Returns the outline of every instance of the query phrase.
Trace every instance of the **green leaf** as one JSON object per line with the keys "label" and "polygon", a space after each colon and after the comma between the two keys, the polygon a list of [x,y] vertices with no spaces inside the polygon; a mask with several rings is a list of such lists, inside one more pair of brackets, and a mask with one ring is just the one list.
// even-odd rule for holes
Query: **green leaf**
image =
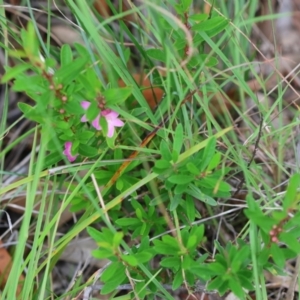
{"label": "green leaf", "polygon": [[176,211],[176,209],[182,200],[182,196],[181,194],[179,195],[175,195],[171,200],[170,206],[170,210],[172,213],[175,209]]}
{"label": "green leaf", "polygon": [[165,51],[164,51],[160,49],[150,49],[146,51],[146,54],[151,58],[164,62],[166,62],[166,56]]}
{"label": "green leaf", "polygon": [[212,263],[208,266],[210,270],[215,272],[215,274],[225,274],[227,270],[227,267],[224,265],[218,262],[213,262],[215,263]]}
{"label": "green leaf", "polygon": [[78,151],[82,156],[90,157],[94,157],[94,156],[98,155],[98,149],[88,145],[84,144],[80,144]]}
{"label": "green leaf", "polygon": [[8,68],[7,66],[5,74],[3,75],[1,79],[1,83],[3,84],[11,80],[12,79],[16,78],[20,73],[24,73],[24,72],[32,67],[31,65],[26,63],[21,63],[23,64],[19,64],[11,68]]}
{"label": "green leaf", "polygon": [[69,114],[82,115],[84,114],[84,111],[79,102],[75,101],[70,101],[68,100],[64,105],[64,107]]}
{"label": "green leaf", "polygon": [[200,174],[200,170],[191,162],[188,162],[186,165],[187,170],[192,174],[198,176]]}
{"label": "green leaf", "polygon": [[124,236],[123,232],[115,232],[113,236],[113,246],[114,248],[118,247],[121,243]]}
{"label": "green leaf", "polygon": [[175,238],[170,236],[171,235],[164,235],[162,238],[163,243],[164,243],[175,249],[179,249],[178,250],[180,249],[178,243],[178,242]]}
{"label": "green leaf", "polygon": [[224,281],[222,277],[223,276],[218,276],[208,284],[207,289],[210,290],[219,290],[219,289],[222,285],[223,283],[224,285]]}
{"label": "green leaf", "polygon": [[145,251],[137,253],[134,255],[135,257],[139,263],[145,263],[151,260],[153,256],[153,253],[152,253],[148,251]]}
{"label": "green leaf", "polygon": [[215,137],[211,137],[208,141],[207,145],[204,150],[201,163],[200,170],[202,172],[206,169],[215,153],[216,143],[216,139]]}
{"label": "green leaf", "polygon": [[280,268],[284,268],[286,260],[285,257],[284,252],[283,254],[282,250],[277,244],[273,243],[271,245],[271,255],[276,265],[280,267]]}
{"label": "green leaf", "polygon": [[21,113],[22,111],[24,115],[26,115],[32,111],[35,108],[27,104],[22,102],[18,102],[18,106],[21,111]]}
{"label": "green leaf", "polygon": [[189,195],[187,195],[186,198],[185,202],[186,212],[189,222],[193,222],[195,219],[196,213],[195,204],[193,198]]}
{"label": "green leaf", "polygon": [[29,21],[27,24],[27,30],[21,30],[21,34],[22,42],[23,47],[27,55],[30,59],[39,59],[39,46],[38,39],[36,35],[34,26],[32,21]]}
{"label": "green leaf", "polygon": [[199,200],[212,206],[216,206],[217,204],[217,202],[211,197],[210,196],[203,193],[201,191],[199,188],[192,184],[191,185],[190,183],[189,188],[186,192],[186,193]]}
{"label": "green leaf", "polygon": [[286,194],[283,201],[283,207],[284,211],[286,211],[290,208],[291,208],[298,202],[297,195],[298,194],[297,189],[299,188],[300,184],[300,174],[294,174],[290,179]]}
{"label": "green leaf", "polygon": [[24,50],[9,50],[7,51],[9,56],[14,57],[19,59],[23,58],[27,58],[28,56]]}
{"label": "green leaf", "polygon": [[117,225],[126,227],[129,226],[133,226],[138,225],[142,222],[139,219],[135,218],[119,218],[121,219],[117,219],[115,222]]}
{"label": "green leaf", "polygon": [[198,242],[197,237],[195,235],[191,235],[188,240],[186,247],[188,250],[193,249],[194,249]]}
{"label": "green leaf", "polygon": [[[107,294],[112,292],[125,280],[126,276],[125,268],[122,263],[118,262],[114,265],[113,273],[113,276],[109,276],[109,281],[107,278],[103,279],[103,276],[104,274],[108,270],[106,269],[101,277],[101,280],[105,282],[105,284],[103,288],[101,290],[101,294]],[[108,269],[110,267],[109,265]]]}
{"label": "green leaf", "polygon": [[243,274],[238,274],[238,277],[243,287],[250,291],[254,289],[253,284],[251,282],[251,276],[248,276],[248,277],[241,275]]}
{"label": "green leaf", "polygon": [[172,153],[172,161],[175,163],[178,161],[179,155],[177,151],[173,150]]}
{"label": "green leaf", "polygon": [[21,101],[18,105],[19,109],[24,113],[25,117],[38,123],[43,124],[45,120],[41,114],[37,111],[36,107],[33,107],[25,103],[21,103]]}
{"label": "green leaf", "polygon": [[183,143],[183,127],[181,123],[179,123],[176,128],[174,136],[173,149],[174,152],[175,150],[178,154],[179,152],[180,154]]}
{"label": "green leaf", "polygon": [[279,240],[283,242],[292,250],[297,253],[300,253],[300,244],[298,240],[291,234],[290,233],[282,232],[279,236]]}
{"label": "green leaf", "polygon": [[71,63],[73,59],[72,49],[71,48],[68,44],[64,44],[61,48],[60,58],[61,66],[63,67]]}
{"label": "green leaf", "polygon": [[[181,195],[186,192],[188,188],[188,184],[183,184],[185,185],[176,185],[175,189],[174,190],[174,194],[177,195]],[[165,183],[169,183],[168,181]]]}
{"label": "green leaf", "polygon": [[189,19],[195,21],[200,22],[204,21],[208,19],[208,14],[200,13],[202,14],[197,14],[191,15],[190,14]]}
{"label": "green leaf", "polygon": [[162,156],[163,159],[167,161],[171,161],[172,160],[172,156],[168,145],[163,139],[160,144],[160,152]]}
{"label": "green leaf", "polygon": [[61,121],[55,120],[53,124],[53,126],[61,129],[69,129],[70,127],[69,123],[65,121]]}
{"label": "green leaf", "polygon": [[110,257],[114,256],[114,251],[112,249],[108,249],[103,248],[96,250],[92,250],[92,255],[96,258],[101,260],[103,259],[112,258]]}
{"label": "green leaf", "polygon": [[86,130],[83,132],[76,133],[76,138],[77,138],[79,142],[84,143],[82,142],[86,142],[90,139],[95,135],[95,132]]}
{"label": "green leaf", "polygon": [[108,106],[122,103],[130,96],[132,92],[132,88],[130,87],[125,87],[123,88],[119,88],[109,89],[105,91],[102,93]]}
{"label": "green leaf", "polygon": [[121,255],[122,260],[124,261],[131,266],[136,267],[138,264],[139,263],[136,257],[132,255]]}
{"label": "green leaf", "polygon": [[166,268],[175,268],[173,269],[178,270],[181,265],[181,261],[180,257],[166,257],[168,258],[163,258],[160,263],[160,265]]}
{"label": "green leaf", "polygon": [[171,175],[167,180],[172,183],[180,185],[184,185],[189,183],[195,180],[195,178],[194,176],[179,174],[175,175]]}
{"label": "green leaf", "polygon": [[163,254],[168,255],[173,254],[177,254],[178,250],[179,251],[178,247],[174,248],[175,247],[170,248],[170,245],[167,244],[161,241],[157,240],[156,240],[152,243],[154,243],[154,251],[159,254]]}
{"label": "green leaf", "polygon": [[94,228],[92,227],[87,227],[87,231],[88,233],[92,238],[93,239],[97,242],[100,242],[104,240],[104,238],[103,233],[102,233]]}
{"label": "green leaf", "polygon": [[203,64],[207,67],[213,67],[217,65],[218,64],[218,60],[214,57],[208,54],[202,54],[197,58],[199,58],[199,62],[202,64]]}
{"label": "green leaf", "polygon": [[56,70],[55,76],[56,82],[58,82],[64,85],[66,85],[73,81],[84,68],[84,67],[88,60],[88,57],[81,57],[76,59],[70,63],[62,67],[57,71]]}
{"label": "green leaf", "polygon": [[183,283],[183,279],[182,270],[179,270],[176,274],[173,281],[172,288],[174,290],[178,289],[181,285]]}
{"label": "green leaf", "polygon": [[193,0],[181,0],[181,2],[182,8],[184,12],[188,12],[188,11],[191,6]]}
{"label": "green leaf", "polygon": [[220,152],[216,152],[209,163],[207,168],[206,171],[210,171],[214,169],[220,164],[221,158],[221,154]]}
{"label": "green leaf", "polygon": [[169,169],[172,166],[170,162],[166,160],[162,159],[163,160],[157,160],[155,163],[155,168],[165,170],[165,169]]}
{"label": "green leaf", "polygon": [[193,25],[191,29],[195,31],[208,31],[212,32],[214,29],[217,33],[216,34],[223,30],[227,26],[229,22],[228,19],[225,18],[221,16],[216,16],[199,23],[200,24]]}
{"label": "green leaf", "polygon": [[231,263],[231,268],[234,273],[238,272],[240,268],[249,257],[250,253],[250,249],[248,245],[245,245],[245,246],[238,250],[236,254],[234,256]]}
{"label": "green leaf", "polygon": [[228,284],[230,289],[231,289],[236,296],[238,296],[238,299],[242,300],[245,299],[245,292],[244,292],[242,287],[239,282],[239,281],[234,278],[231,277],[229,280]]}

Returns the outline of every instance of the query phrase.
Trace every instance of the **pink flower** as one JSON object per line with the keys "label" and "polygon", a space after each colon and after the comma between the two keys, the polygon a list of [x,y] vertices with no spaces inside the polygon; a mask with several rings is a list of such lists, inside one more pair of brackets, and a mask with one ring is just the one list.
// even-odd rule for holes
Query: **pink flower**
{"label": "pink flower", "polygon": [[[114,134],[115,127],[120,127],[124,126],[124,122],[118,118],[119,114],[118,113],[114,111],[109,109],[105,109],[97,115],[97,116],[91,123],[93,127],[97,130],[101,130],[102,128],[99,123],[100,119],[100,117],[104,117],[106,120],[108,125],[108,129],[107,136],[111,138]],[[90,105],[90,102],[86,101],[82,101],[81,105],[86,111]],[[86,117],[86,115],[85,115],[81,118],[81,122],[86,122],[88,121]]]}
{"label": "pink flower", "polygon": [[101,111],[101,115],[106,119],[108,126],[108,131],[107,135],[108,137],[112,137],[114,134],[115,127],[120,127],[124,126],[124,122],[122,120],[118,119],[118,113],[112,110],[108,109]]}
{"label": "pink flower", "polygon": [[75,155],[72,155],[71,151],[72,147],[72,142],[66,142],[65,145],[65,150],[63,152],[64,155],[66,155],[67,159],[71,162],[75,161],[78,155],[79,154]]}

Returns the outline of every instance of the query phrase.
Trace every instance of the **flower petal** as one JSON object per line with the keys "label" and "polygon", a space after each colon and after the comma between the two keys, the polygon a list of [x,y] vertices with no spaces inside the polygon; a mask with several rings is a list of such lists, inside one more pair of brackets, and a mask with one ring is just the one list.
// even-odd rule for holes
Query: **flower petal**
{"label": "flower petal", "polygon": [[115,119],[117,118],[119,114],[116,112],[112,110],[108,109],[104,110],[101,112],[102,116],[103,116],[107,119]]}
{"label": "flower petal", "polygon": [[88,121],[86,115],[83,115],[81,119],[81,122],[87,122]]}
{"label": "flower petal", "polygon": [[84,110],[87,110],[91,104],[89,101],[83,101],[82,100],[81,105]]}
{"label": "flower petal", "polygon": [[111,137],[109,138],[113,137],[115,129],[113,125],[109,123],[108,124],[108,128],[107,137]]}
{"label": "flower petal", "polygon": [[75,161],[78,155],[78,154],[76,155],[72,155],[71,151],[72,147],[72,142],[69,142],[69,141],[65,143],[65,150],[63,152],[64,155],[66,155],[67,159],[71,162]]}
{"label": "flower petal", "polygon": [[99,113],[97,117],[92,121],[92,126],[97,130],[101,130],[102,128],[99,123],[100,122],[100,118],[101,114]]}
{"label": "flower petal", "polygon": [[114,124],[112,125],[116,127],[120,127],[124,126],[124,122],[123,121],[119,119],[116,119],[110,122]]}

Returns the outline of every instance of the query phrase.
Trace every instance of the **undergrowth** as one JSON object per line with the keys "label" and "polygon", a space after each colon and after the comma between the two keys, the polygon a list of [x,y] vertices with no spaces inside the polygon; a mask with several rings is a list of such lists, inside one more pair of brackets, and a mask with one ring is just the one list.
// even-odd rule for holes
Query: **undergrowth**
{"label": "undergrowth", "polygon": [[[257,299],[268,299],[264,271],[284,273],[285,262],[300,253],[299,234],[298,190],[300,177],[296,168],[287,170],[282,153],[269,152],[270,165],[277,175],[273,177],[255,156],[260,145],[275,140],[283,143],[297,123],[296,119],[286,127],[271,128],[272,111],[282,111],[282,89],[278,89],[278,101],[267,110],[246,81],[258,76],[250,35],[255,19],[255,1],[235,1],[234,8],[224,1],[215,1],[207,13],[193,7],[191,0],[147,2],[123,12],[115,11],[112,16],[104,19],[87,2],[67,0],[67,5],[74,18],[74,26],[81,34],[83,43],[58,47],[50,43],[50,36],[42,40],[31,6],[26,7],[32,20],[15,34],[2,9],[2,48],[6,55],[6,69],[1,81],[5,96],[1,121],[0,154],[2,168],[0,194],[7,205],[22,194],[26,201],[16,245],[11,247],[13,262],[0,299],[71,299],[94,292],[110,295],[110,299],[174,299],[174,292],[184,287],[191,295],[195,292],[226,294],[232,292],[240,299],[248,299],[255,294]],[[99,247],[91,252],[94,258],[108,262],[87,280],[79,276],[66,292],[58,296],[53,290],[52,273],[66,247],[85,230]],[[26,174],[20,174],[18,169],[14,170],[15,180],[6,184],[4,180],[6,156],[29,136],[32,142],[30,160]],[[10,90],[25,94],[34,102],[18,102],[23,117],[12,124],[6,124]],[[8,145],[3,138],[25,118],[31,120],[35,126]],[[59,234],[61,215],[70,210],[78,218],[64,235]],[[260,123],[251,122],[246,103],[247,96],[253,99],[259,113]],[[133,75],[142,73],[150,79],[151,86],[142,86]],[[152,93],[156,108],[150,110],[144,91]],[[123,17],[133,14],[138,22],[129,28]],[[247,141],[243,144],[239,135],[244,125]],[[125,286],[130,290],[122,296],[117,293]],[[14,38],[19,47],[13,47],[8,36]],[[163,91],[163,99],[157,99],[157,91]],[[118,32],[112,29],[112,23],[118,23]],[[51,31],[51,22],[48,18],[48,36]],[[9,230],[2,238],[8,240]],[[281,189],[273,189],[281,183]]]}

